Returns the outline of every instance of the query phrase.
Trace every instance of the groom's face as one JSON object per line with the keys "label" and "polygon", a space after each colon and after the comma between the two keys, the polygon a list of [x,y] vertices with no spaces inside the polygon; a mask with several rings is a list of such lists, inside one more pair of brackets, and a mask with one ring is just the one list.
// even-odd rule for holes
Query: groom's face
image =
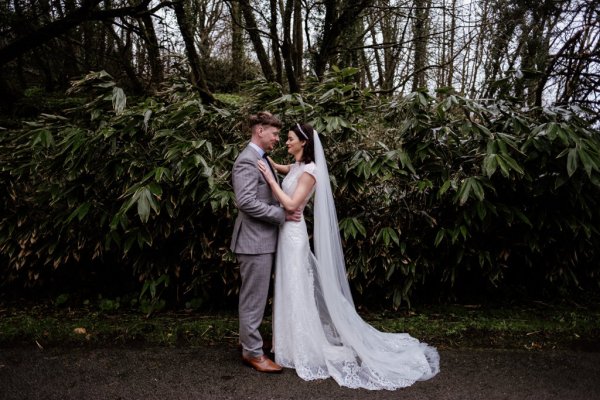
{"label": "groom's face", "polygon": [[279,140],[279,135],[280,129],[272,126],[261,125],[259,129],[260,129],[260,134],[261,142],[263,150],[268,152],[272,151],[276,144]]}

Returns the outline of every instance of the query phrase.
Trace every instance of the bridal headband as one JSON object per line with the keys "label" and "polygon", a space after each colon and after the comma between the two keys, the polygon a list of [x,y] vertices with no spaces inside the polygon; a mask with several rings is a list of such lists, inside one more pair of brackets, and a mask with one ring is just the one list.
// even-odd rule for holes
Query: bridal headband
{"label": "bridal headband", "polygon": [[303,137],[307,140],[309,139],[307,134],[304,132],[299,123],[296,124],[296,125]]}

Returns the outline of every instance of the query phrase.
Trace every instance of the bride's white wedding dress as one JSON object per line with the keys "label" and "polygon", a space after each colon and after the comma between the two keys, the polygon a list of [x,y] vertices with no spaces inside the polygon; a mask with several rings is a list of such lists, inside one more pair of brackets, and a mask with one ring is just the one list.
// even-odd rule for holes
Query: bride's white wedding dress
{"label": "bride's white wedding dress", "polygon": [[[370,326],[355,311],[346,277],[339,233],[324,156],[315,132],[316,163],[295,163],[281,184],[285,193],[292,196],[301,175],[306,172],[316,177],[315,222],[315,256],[311,251],[304,217],[300,222],[287,222],[280,228],[276,264],[273,327],[273,348],[276,362],[285,367],[294,368],[301,379],[310,380],[332,377],[342,386],[353,388],[380,389],[395,389],[411,385],[416,381],[429,379],[439,372],[439,356],[435,348],[431,347],[404,333],[383,333]],[[304,201],[305,206],[313,193]]]}

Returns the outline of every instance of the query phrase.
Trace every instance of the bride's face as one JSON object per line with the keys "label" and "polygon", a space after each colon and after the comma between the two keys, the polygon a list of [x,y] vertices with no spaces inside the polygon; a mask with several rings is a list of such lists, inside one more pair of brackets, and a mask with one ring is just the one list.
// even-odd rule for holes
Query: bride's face
{"label": "bride's face", "polygon": [[305,142],[300,141],[297,136],[295,132],[290,130],[288,133],[288,138],[286,142],[286,145],[288,149],[288,153],[292,155],[297,159],[301,158],[303,153],[303,149]]}

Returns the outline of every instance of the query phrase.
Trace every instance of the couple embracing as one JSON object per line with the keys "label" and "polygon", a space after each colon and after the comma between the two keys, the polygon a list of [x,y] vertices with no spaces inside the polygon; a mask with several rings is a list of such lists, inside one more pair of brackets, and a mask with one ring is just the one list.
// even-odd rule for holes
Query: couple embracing
{"label": "couple embracing", "polygon": [[[250,116],[251,141],[236,159],[232,173],[233,186],[239,211],[235,224],[231,246],[239,263],[242,283],[239,298],[239,331],[243,362],[262,372],[281,372],[283,367],[294,369],[303,380],[332,378],[343,387],[394,390],[432,377],[439,372],[439,356],[436,350],[405,333],[383,333],[368,324],[356,313],[347,278],[337,219],[324,152],[317,132],[307,123],[297,123],[289,128],[286,142],[288,153],[294,157],[294,163],[287,165],[277,164],[266,155],[278,143],[282,122],[267,111]],[[259,330],[267,301],[273,264],[275,264],[275,281],[273,311],[273,361],[263,353],[263,343]],[[303,210],[314,193],[314,255],[311,250]],[[286,175],[280,186],[277,173]]]}

